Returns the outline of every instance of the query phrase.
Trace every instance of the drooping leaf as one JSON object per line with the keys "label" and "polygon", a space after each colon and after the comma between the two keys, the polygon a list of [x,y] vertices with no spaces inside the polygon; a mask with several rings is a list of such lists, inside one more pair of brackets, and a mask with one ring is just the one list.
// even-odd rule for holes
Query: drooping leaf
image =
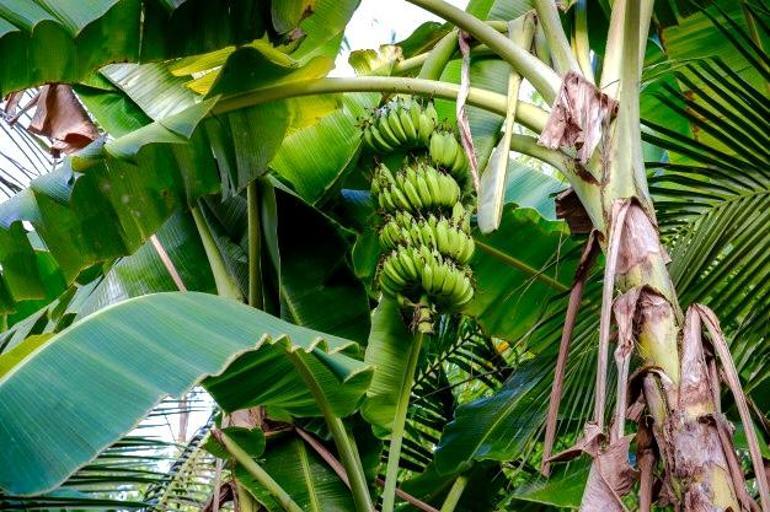
{"label": "drooping leaf", "polygon": [[548,362],[536,359],[518,368],[504,387],[493,396],[462,405],[455,411],[455,418],[447,427],[437,448],[434,463],[439,474],[456,474],[469,468],[474,460],[509,460],[513,454],[520,453],[534,430],[538,429],[543,417],[542,408],[532,406],[542,401],[542,397],[536,397],[530,392],[539,379],[547,372]]}
{"label": "drooping leaf", "polygon": [[586,460],[579,460],[559,469],[547,479],[543,478],[537,478],[532,482],[513,490],[512,499],[537,503],[543,505],[576,509],[580,506],[584,488],[590,467],[590,462]]}
{"label": "drooping leaf", "polygon": [[133,0],[100,0],[86,4],[61,2],[42,5],[27,1],[11,0],[0,9],[0,50],[4,56],[0,69],[0,90],[3,96],[8,92],[48,82],[78,82],[98,67],[113,62],[131,62],[156,60],[202,53],[233,44],[239,44],[259,38],[265,33],[266,23],[255,0],[210,2],[199,0],[189,0],[185,2],[164,2]]}
{"label": "drooping leaf", "polygon": [[[5,453],[7,464],[0,468],[0,487],[17,495],[48,491],[130,429],[164,395],[179,395],[211,374],[205,385],[228,411],[256,404],[273,405],[297,414],[313,413],[313,401],[285,355],[286,350],[302,357],[317,380],[322,384],[337,415],[352,411],[371,379],[370,368],[339,352],[355,347],[351,342],[292,325],[246,306],[210,295],[194,293],[171,293],[145,296],[103,310],[52,337],[0,378],[0,416],[4,417],[0,430],[9,443]],[[56,416],[57,428],[51,430],[48,419]],[[260,394],[250,392],[253,381]],[[38,442],[42,437],[48,440],[43,446]]]}
{"label": "drooping leaf", "polygon": [[369,303],[364,287],[355,277],[348,264],[349,246],[341,227],[329,218],[306,204],[293,195],[278,191],[277,195],[278,217],[277,243],[280,256],[280,291],[283,317],[296,324],[364,343],[369,331]]}

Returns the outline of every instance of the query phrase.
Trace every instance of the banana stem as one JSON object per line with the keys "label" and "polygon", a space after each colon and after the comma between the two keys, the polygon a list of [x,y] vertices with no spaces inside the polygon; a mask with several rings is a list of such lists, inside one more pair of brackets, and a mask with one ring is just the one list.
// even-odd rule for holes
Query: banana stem
{"label": "banana stem", "polygon": [[248,244],[249,284],[249,296],[248,294],[249,305],[258,309],[263,309],[262,281],[261,262],[261,236],[257,180],[254,180],[247,185]]}
{"label": "banana stem", "polygon": [[230,455],[275,498],[279,502],[283,509],[289,512],[303,512],[303,510],[279,484],[236,443],[223,432],[219,432],[219,438],[223,445]]}
{"label": "banana stem", "polygon": [[461,475],[459,475],[453,484],[439,512],[454,512],[455,509],[468,483],[468,477]]}
{"label": "banana stem", "polygon": [[410,396],[421,349],[426,334],[418,331],[414,337],[408,356],[404,378],[396,406],[396,409],[388,454],[388,458],[383,496],[383,503],[382,512],[393,512],[394,507],[400,456]]}
{"label": "banana stem", "polygon": [[190,209],[203,246],[214,278],[217,290],[217,294],[222,297],[230,298],[238,301],[242,301],[243,297],[239,288],[230,273],[229,273],[206,220],[198,207]]}
{"label": "banana stem", "polygon": [[[219,100],[212,110],[214,116],[251,106],[294,97],[351,92],[367,92],[417,95],[455,100],[459,92],[459,85],[438,81],[404,77],[391,77],[368,76],[349,78],[327,78],[309,81],[303,81],[267,87],[244,93],[225,97]],[[507,96],[471,86],[467,104],[504,116],[507,110]],[[520,101],[517,108],[517,119],[526,127],[537,133],[541,132],[548,118],[548,112],[530,103]]]}
{"label": "banana stem", "polygon": [[580,67],[585,78],[594,84],[595,79],[590,56],[590,44],[588,34],[587,9],[587,0],[578,0],[575,9],[575,25],[573,34],[573,44],[575,53]]}
{"label": "banana stem", "polygon": [[580,67],[572,51],[562,26],[554,0],[535,0],[535,6],[539,20],[542,25],[548,42],[549,48],[557,70],[562,75],[570,71],[580,72]]}
{"label": "banana stem", "polygon": [[552,103],[560,86],[561,80],[556,72],[527,51],[513,44],[507,37],[474,16],[442,0],[406,0],[409,2],[425,9],[453,24],[468,33],[474,38],[487,46],[509,64],[533,85],[548,103]]}
{"label": "banana stem", "polygon": [[[421,68],[418,78],[439,80],[444,68],[458,50],[457,39],[457,29],[451,31],[437,42],[432,49],[428,51],[401,61],[394,66],[394,74],[399,75],[419,67]],[[506,32],[508,23],[501,21],[487,20],[486,24],[499,32]],[[493,54],[486,45],[474,45],[471,51],[471,55],[484,55]]]}
{"label": "banana stem", "polygon": [[438,80],[447,64],[458,49],[458,30],[454,29],[444,36],[427,55],[418,75],[418,78],[423,79]]}

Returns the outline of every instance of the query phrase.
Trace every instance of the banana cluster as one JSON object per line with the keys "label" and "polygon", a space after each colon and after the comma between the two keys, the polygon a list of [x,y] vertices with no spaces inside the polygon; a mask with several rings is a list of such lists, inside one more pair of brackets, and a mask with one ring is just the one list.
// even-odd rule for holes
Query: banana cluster
{"label": "banana cluster", "polygon": [[402,211],[417,212],[435,210],[450,210],[459,201],[461,191],[456,181],[452,176],[441,171],[430,165],[424,160],[419,160],[413,163],[409,164],[394,174],[385,164],[380,164],[375,171],[372,183],[371,191],[377,198],[380,208],[386,212],[392,213]]}
{"label": "banana cluster", "polygon": [[395,213],[382,227],[379,234],[380,243],[383,248],[390,251],[395,250],[401,246],[424,246],[463,265],[469,262],[473,254],[475,246],[472,238],[469,234],[469,216],[461,204],[457,203],[454,208],[452,218],[440,217],[431,214],[426,217],[414,216],[406,211]]}
{"label": "banana cluster", "polygon": [[380,275],[380,284],[384,292],[393,296],[409,297],[427,295],[433,303],[451,309],[458,308],[470,301],[473,296],[473,287],[468,270],[437,251],[423,245],[419,246],[402,246],[390,252],[383,262]]}
{"label": "banana cluster", "polygon": [[374,111],[371,116],[363,121],[362,127],[364,140],[371,149],[379,153],[390,153],[399,149],[409,149],[421,146],[427,146],[437,125],[437,113],[432,102],[423,105],[420,101],[411,98],[397,97]]}
{"label": "banana cluster", "polygon": [[454,135],[450,130],[441,128],[434,131],[430,138],[429,149],[430,158],[436,166],[445,169],[458,179],[462,179],[467,176],[468,168],[468,161],[464,150]]}
{"label": "banana cluster", "polygon": [[381,154],[407,150],[408,154],[400,168],[394,172],[384,163],[379,163],[374,171],[371,187],[372,196],[385,220],[378,234],[383,253],[378,273],[379,285],[384,294],[397,298],[402,307],[414,308],[413,326],[421,332],[432,332],[435,310],[454,311],[467,304],[474,295],[472,276],[468,264],[476,247],[470,233],[470,214],[462,204],[463,190],[460,184],[467,183],[468,162],[462,147],[450,129],[440,126],[432,102],[424,103],[400,96],[374,112],[363,124],[363,137],[372,150]]}

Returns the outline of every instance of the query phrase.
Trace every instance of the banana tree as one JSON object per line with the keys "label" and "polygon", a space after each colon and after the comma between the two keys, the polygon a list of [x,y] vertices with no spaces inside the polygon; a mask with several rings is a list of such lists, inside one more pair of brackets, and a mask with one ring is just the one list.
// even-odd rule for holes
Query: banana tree
{"label": "banana tree", "polygon": [[[361,286],[348,296],[354,315],[322,308],[340,274],[318,275],[320,294],[314,299],[303,292],[315,270],[335,258],[301,261],[313,248],[280,227],[306,201],[360,232],[352,254],[355,270],[379,304],[373,317],[364,364],[347,356],[351,343],[293,329],[229,302],[200,297],[151,296],[105,310],[52,337],[11,336],[2,384],[9,436],[21,440],[10,453],[28,469],[3,478],[3,486],[15,492],[35,492],[52,487],[126,431],[156,399],[202,381],[225,411],[266,405],[268,418],[285,421],[273,430],[268,422],[247,423],[248,432],[219,424],[210,449],[231,463],[242,507],[254,499],[267,508],[372,510],[372,475],[362,434],[352,433],[356,409],[389,444],[382,508],[392,510],[397,495],[420,509],[433,507],[416,496],[451,510],[499,470],[474,459],[506,460],[506,450],[489,456],[490,437],[518,448],[519,467],[534,464],[521,439],[540,424],[534,390],[557,361],[555,381],[596,354],[594,417],[575,446],[552,458],[561,383],[554,386],[541,459],[546,473],[551,462],[586,452],[593,459],[581,505],[587,510],[624,507],[620,498],[635,485],[628,462],[627,416],[636,420],[640,508],[649,510],[656,473],[664,484],[656,499],[683,508],[756,508],[747,492],[719,401],[719,366],[732,387],[756,475],[763,475],[758,445],[736,371],[714,315],[701,305],[682,312],[659,231],[642,157],[639,88],[653,2],[613,2],[607,35],[593,52],[587,15],[600,7],[579,1],[569,13],[571,44],[554,3],[545,0],[513,6],[471,4],[467,13],[438,0],[411,0],[452,24],[409,43],[419,49],[405,60],[364,52],[353,57],[359,78],[326,79],[339,33],[355,5],[335,2],[272,4],[272,28],[253,16],[242,33],[237,16],[248,2],[217,15],[229,18],[227,36],[153,45],[161,23],[173,28],[203,7],[192,1],[161,22],[117,1],[103,17],[92,13],[72,24],[55,25],[67,12],[38,12],[84,52],[88,34],[120,12],[140,36],[112,46],[105,56],[89,48],[86,68],[46,67],[0,83],[6,89],[48,80],[79,80],[94,67],[114,59],[185,58],[158,64],[108,67],[76,86],[83,102],[115,139],[94,145],[3,207],[3,286],[0,299],[11,325],[89,275],[88,268],[135,251],[174,212],[189,205],[204,253],[218,294],[233,297],[297,323],[365,342],[367,300]],[[468,303],[466,285],[453,303],[473,319],[460,321],[450,311],[434,319],[433,306],[383,280],[370,203],[358,201],[347,187],[364,188],[369,152],[359,159],[360,117],[391,93],[402,107],[416,95],[436,98],[437,116],[456,119],[466,135],[463,105],[471,105],[470,136],[461,137],[468,162],[458,166],[478,188],[479,231],[474,232],[476,297]],[[555,167],[571,186],[557,204],[574,231],[589,231],[582,258],[563,230],[538,215],[504,206],[509,147]],[[525,356],[498,394],[458,409],[442,362],[447,358],[470,375],[489,373],[492,389],[509,373],[510,356],[500,365],[490,337],[529,338]],[[43,384],[41,371],[82,367],[82,379],[102,383],[107,367],[128,382],[117,398],[106,383],[93,386],[86,398],[75,389],[41,390],[35,414],[23,409],[30,392]],[[36,423],[48,410],[61,410],[60,397],[80,397],[89,406],[90,424],[64,414],[45,451],[34,446],[50,427]],[[613,309],[617,328],[615,412],[606,414],[608,356]],[[411,195],[405,181],[380,169],[373,192],[387,212],[392,180]],[[462,152],[437,140],[434,161],[449,169],[462,159]],[[590,264],[600,249],[605,253],[603,291],[590,281]],[[316,224],[342,243],[351,233],[326,216]],[[521,415],[528,428],[501,424],[495,404]],[[544,101],[539,105],[519,98],[519,80],[528,81]],[[517,306],[547,294],[554,302],[525,316]],[[417,303],[414,339],[398,305],[410,310]],[[46,246],[29,239],[21,221],[32,222]],[[511,290],[524,290],[516,301],[497,283],[502,271]],[[558,277],[566,272],[577,276],[568,298],[556,295],[571,290]],[[368,135],[375,149],[395,149],[392,141]],[[628,383],[633,347],[638,349],[639,370]],[[47,42],[42,31],[23,43],[34,49]],[[325,103],[303,97],[353,92]],[[297,460],[296,471],[283,472],[277,458]],[[559,352],[545,348],[563,324]],[[755,479],[764,508],[768,508],[765,479]],[[132,340],[148,352],[124,359]],[[324,417],[324,429],[302,421],[301,417]],[[163,384],[172,366],[184,379]],[[322,118],[315,122],[302,114],[312,105]],[[559,183],[540,182],[542,194],[559,189]],[[481,21],[495,12],[514,23]],[[576,337],[571,364],[566,355],[572,332]],[[114,116],[116,102],[135,116]],[[270,337],[262,340],[259,323],[270,324]],[[700,331],[704,322],[712,340],[705,346]],[[515,121],[540,137],[517,133]],[[219,190],[225,200],[198,199]],[[455,202],[453,197],[435,204],[440,211]],[[342,186],[343,204],[329,204]],[[298,22],[306,38],[291,39]],[[397,119],[393,129],[408,127],[409,119]],[[598,350],[592,346],[591,329],[598,331]],[[680,193],[684,177],[666,193]],[[201,368],[182,370],[200,357]],[[483,436],[468,443],[468,434],[481,431]],[[232,42],[240,45],[201,55]],[[168,346],[188,355],[182,362]],[[22,432],[25,417],[35,429]],[[453,195],[450,181],[439,190]],[[139,366],[147,375],[129,377]],[[436,399],[448,399],[448,412]],[[327,481],[330,493],[317,491]]]}

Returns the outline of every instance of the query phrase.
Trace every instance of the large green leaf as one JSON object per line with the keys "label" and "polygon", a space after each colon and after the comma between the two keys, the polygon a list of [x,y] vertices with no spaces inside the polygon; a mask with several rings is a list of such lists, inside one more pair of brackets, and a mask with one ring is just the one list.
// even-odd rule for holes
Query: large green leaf
{"label": "large green leaf", "polygon": [[97,0],[90,2],[44,2],[37,0],[10,0],[0,5],[0,52],[4,57],[0,66],[0,90],[3,96],[10,91],[48,82],[77,82],[102,65],[112,62],[131,62],[155,60],[197,54],[259,38],[265,33],[266,24],[257,0],[226,0],[215,2],[204,0],[190,0],[183,2],[171,2],[164,0]]}
{"label": "large green leaf", "polygon": [[347,262],[349,246],[342,228],[325,215],[306,204],[291,194],[277,191],[278,217],[277,241],[280,258],[280,294],[282,317],[296,324],[364,343],[369,332],[370,314],[368,298],[362,284],[354,275]]}
{"label": "large green leaf", "polygon": [[476,251],[471,263],[476,283],[476,296],[468,307],[468,313],[475,316],[488,334],[511,341],[516,341],[531,329],[544,312],[549,299],[566,290],[575,268],[574,243],[570,240],[564,223],[546,220],[534,210],[509,204],[505,206],[500,228],[487,236],[475,231]]}
{"label": "large green leaf", "polygon": [[[189,143],[172,145],[144,144],[131,163],[115,157],[103,150],[99,140],[79,155],[69,158],[56,170],[34,181],[30,187],[0,206],[0,263],[2,270],[0,277],[0,310],[6,312],[16,311],[21,301],[31,301],[39,307],[55,298],[85,270],[95,264],[134,252],[158,229],[174,211],[217,189],[218,183],[217,169],[203,134],[195,133]],[[28,233],[22,225],[28,221],[34,230]]]}
{"label": "large green leaf", "polygon": [[561,468],[548,478],[537,478],[533,481],[513,490],[512,498],[519,500],[557,507],[573,509],[579,508],[591,464],[584,458]]}
{"label": "large green leaf", "polygon": [[406,380],[407,359],[414,337],[407,328],[403,320],[400,308],[393,298],[384,297],[372,314],[372,328],[366,350],[365,361],[374,367],[374,377],[366,396],[366,400],[362,408],[362,414],[367,421],[381,430],[390,430],[395,417],[398,400]]}
{"label": "large green leaf", "polygon": [[[303,359],[324,390],[336,414],[343,415],[353,410],[365,391],[372,374],[370,368],[340,352],[356,348],[352,342],[293,325],[233,301],[198,293],[170,293],[145,296],[106,308],[48,339],[19,363],[0,357],[3,376],[0,380],[0,435],[9,442],[4,450],[5,463],[0,470],[0,487],[16,494],[38,493],[51,489],[127,431],[165,395],[178,396],[210,375],[204,383],[228,411],[256,404],[279,407],[293,414],[317,414],[310,395],[284,353],[290,352]],[[51,428],[49,419],[56,417],[56,428]]]}
{"label": "large green leaf", "polygon": [[[174,291],[178,289],[153,244],[148,241],[136,252],[120,259],[92,283],[80,288],[66,310],[82,318],[105,307],[129,298],[165,291]],[[178,273],[187,290],[214,293],[216,289],[210,267],[206,263],[206,255],[196,228],[189,212],[177,212],[156,233],[157,239],[168,255],[171,262]]]}
{"label": "large green leaf", "polygon": [[365,115],[368,109],[374,107],[379,100],[379,95],[358,93],[344,96],[340,101],[339,108],[321,118],[315,123],[290,133],[284,140],[270,166],[277,174],[292,184],[297,193],[310,203],[314,203],[328,195],[329,191],[339,180],[343,173],[353,162],[360,146],[361,134],[357,120]]}
{"label": "large green leaf", "polygon": [[455,474],[468,469],[474,460],[508,460],[515,454],[522,452],[533,431],[538,429],[543,419],[543,408],[535,406],[542,403],[542,398],[530,392],[548,371],[549,363],[541,358],[527,363],[518,369],[502,389],[492,396],[462,405],[456,409],[455,418],[446,428],[436,451],[434,463],[439,474]]}

